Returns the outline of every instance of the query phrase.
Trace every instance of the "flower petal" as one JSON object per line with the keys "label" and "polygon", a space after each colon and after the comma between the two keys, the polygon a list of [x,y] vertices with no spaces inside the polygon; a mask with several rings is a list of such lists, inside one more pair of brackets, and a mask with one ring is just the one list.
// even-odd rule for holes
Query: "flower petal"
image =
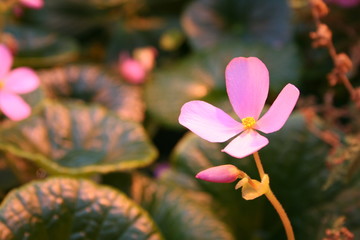
{"label": "flower petal", "polygon": [[284,125],[293,109],[294,108],[299,97],[300,92],[295,86],[291,84],[287,84],[280,93],[268,111],[258,121],[256,125],[257,129],[265,133],[271,133],[277,131]]}
{"label": "flower petal", "polygon": [[247,156],[257,151],[268,144],[268,139],[260,134],[253,130],[249,130],[245,131],[229,143],[222,151],[225,152],[230,155],[237,158],[242,158]]}
{"label": "flower petal", "polygon": [[10,71],[13,61],[13,57],[11,53],[7,47],[3,44],[0,44],[0,63],[1,61],[0,68],[0,80]]}
{"label": "flower petal", "polygon": [[229,183],[233,182],[238,179],[238,176],[242,173],[238,168],[233,165],[229,164],[225,165],[222,165],[214,167],[209,168],[200,172],[196,175],[196,178],[211,182],[222,183]]}
{"label": "flower petal", "polygon": [[42,8],[44,4],[44,1],[42,0],[20,0],[21,4],[22,4],[27,7],[29,8],[38,9]]}
{"label": "flower petal", "polygon": [[234,58],[227,66],[225,74],[226,80],[226,86],[229,99],[237,115],[242,119],[246,117],[252,117],[257,120],[265,103],[268,94],[269,86],[269,73],[264,63],[257,58],[253,57],[246,58],[242,57]]}
{"label": "flower petal", "polygon": [[29,105],[20,97],[14,94],[5,92],[1,91],[3,92],[0,92],[0,108],[5,115],[12,120],[17,121],[23,120],[29,116],[31,112],[31,109]]}
{"label": "flower petal", "polygon": [[238,122],[233,119],[227,114],[222,110],[207,103],[202,101],[191,101],[183,105],[179,118],[179,123],[187,128],[202,138],[211,142],[223,142],[236,135],[240,133],[243,129],[242,124]]}
{"label": "flower petal", "polygon": [[32,91],[36,89],[39,85],[40,81],[38,76],[37,75],[32,69],[25,67],[21,67],[13,70],[8,74],[5,80],[5,90],[11,92],[19,94],[27,93]]}

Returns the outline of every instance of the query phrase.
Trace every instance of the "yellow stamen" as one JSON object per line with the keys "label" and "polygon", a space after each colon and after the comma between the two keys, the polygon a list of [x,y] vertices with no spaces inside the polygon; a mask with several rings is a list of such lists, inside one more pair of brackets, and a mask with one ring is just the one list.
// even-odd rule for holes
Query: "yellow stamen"
{"label": "yellow stamen", "polygon": [[241,120],[243,125],[245,129],[252,129],[256,122],[254,118],[252,117],[247,117],[245,118],[244,118]]}
{"label": "yellow stamen", "polygon": [[3,89],[4,85],[5,85],[3,81],[0,81],[0,90]]}

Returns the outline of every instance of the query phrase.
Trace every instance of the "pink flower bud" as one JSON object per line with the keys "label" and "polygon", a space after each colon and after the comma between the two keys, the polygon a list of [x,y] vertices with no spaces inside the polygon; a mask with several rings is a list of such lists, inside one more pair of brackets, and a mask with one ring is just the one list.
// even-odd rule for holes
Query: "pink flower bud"
{"label": "pink flower bud", "polygon": [[125,54],[120,54],[119,60],[118,67],[119,72],[124,79],[131,83],[138,84],[143,83],[145,79],[146,75],[146,71],[142,65],[137,61],[131,58]]}
{"label": "pink flower bud", "polygon": [[196,178],[211,182],[224,183],[228,183],[233,182],[238,179],[238,176],[243,173],[238,168],[233,165],[228,164],[226,165],[222,165],[210,168],[207,169],[200,172],[196,175]]}

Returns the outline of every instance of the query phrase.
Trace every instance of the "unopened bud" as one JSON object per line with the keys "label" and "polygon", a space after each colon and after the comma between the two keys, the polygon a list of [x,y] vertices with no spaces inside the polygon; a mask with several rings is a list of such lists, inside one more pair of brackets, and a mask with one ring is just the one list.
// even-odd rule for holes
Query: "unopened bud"
{"label": "unopened bud", "polygon": [[142,65],[137,61],[130,57],[125,53],[121,53],[119,57],[118,66],[118,70],[121,76],[126,80],[131,83],[136,84],[140,84],[144,82],[146,77],[146,71]]}
{"label": "unopened bud", "polygon": [[229,164],[225,165],[222,165],[214,167],[209,168],[200,172],[196,175],[196,178],[211,182],[222,183],[229,183],[233,182],[238,179],[239,175],[243,175],[243,172],[233,165]]}
{"label": "unopened bud", "polygon": [[311,0],[311,3],[313,10],[318,17],[322,17],[326,16],[329,12],[329,10],[327,6],[324,2],[323,0]]}

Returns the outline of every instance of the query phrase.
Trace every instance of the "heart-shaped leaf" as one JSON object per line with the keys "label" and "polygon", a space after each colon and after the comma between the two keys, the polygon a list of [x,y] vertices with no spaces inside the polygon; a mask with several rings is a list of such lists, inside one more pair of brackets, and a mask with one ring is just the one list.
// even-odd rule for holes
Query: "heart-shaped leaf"
{"label": "heart-shaped leaf", "polygon": [[153,79],[146,85],[146,100],[149,112],[159,121],[173,127],[179,127],[178,118],[181,107],[187,101],[199,99],[204,99],[219,107],[223,105],[224,99],[228,102],[225,89],[225,68],[227,64],[232,58],[241,56],[245,57],[252,56],[256,56],[264,62],[269,70],[270,76],[270,96],[278,94],[287,83],[296,83],[299,76],[299,61],[296,50],[293,46],[289,45],[277,48],[271,48],[265,45],[238,43],[229,43],[212,50],[192,55],[186,58],[172,66],[159,70],[153,74]]}
{"label": "heart-shaped leaf", "polygon": [[[169,240],[198,239],[216,240],[218,239],[229,240],[234,238],[229,229],[219,218],[214,212],[212,212],[207,204],[201,204],[193,199],[199,200],[202,196],[193,192],[185,191],[160,181],[155,181],[137,173],[136,174],[119,176],[118,174],[113,174],[116,176],[109,176],[104,180],[113,182],[115,186],[119,187],[123,191],[127,193],[131,198],[146,210],[147,210],[159,227],[164,237]],[[116,179],[115,181],[110,179]]]}
{"label": "heart-shaped leaf", "polygon": [[142,90],[139,86],[131,85],[121,80],[119,76],[96,65],[71,65],[63,67],[55,68],[39,72],[40,77],[44,91],[46,97],[54,99],[79,99],[89,103],[98,103],[115,112],[122,118],[141,122],[144,117],[144,105],[142,97]]}
{"label": "heart-shaped leaf", "polygon": [[12,25],[6,27],[5,31],[14,36],[18,44],[19,51],[16,55],[14,64],[17,66],[44,67],[48,67],[54,65],[68,63],[75,60],[78,54],[78,48],[77,43],[70,38],[58,36],[57,34],[34,28]]}
{"label": "heart-shaped leaf", "polygon": [[5,240],[18,240],[22,239],[37,240],[64,240],[87,239],[91,240],[116,239],[147,239],[151,240],[162,239],[161,235],[157,230],[156,226],[148,214],[123,194],[111,188],[98,185],[88,180],[83,179],[63,178],[51,178],[41,182],[34,182],[10,193],[3,202],[0,207],[0,239]]}
{"label": "heart-shaped leaf", "polygon": [[235,191],[235,183],[231,184],[206,182],[195,178],[197,173],[208,168],[225,164],[233,164],[238,166],[250,175],[255,177],[257,175],[251,175],[249,171],[246,171],[251,163],[248,159],[237,160],[231,159],[221,152],[222,145],[208,142],[200,138],[193,133],[189,133],[179,142],[174,151],[172,157],[173,172],[169,174],[164,174],[162,177],[164,181],[170,181],[179,185],[186,189],[190,189],[210,193],[222,208],[221,209],[224,219],[232,228],[238,239],[250,239],[256,230],[261,228],[262,218],[261,216],[264,199],[260,198],[253,201],[245,201],[241,196],[241,191]]}
{"label": "heart-shaped leaf", "polygon": [[149,140],[142,126],[137,123],[120,119],[114,114],[99,106],[92,105],[88,106],[78,103],[71,102],[64,104],[52,102],[45,102],[43,110],[39,114],[35,115],[30,118],[11,127],[8,127],[0,130],[0,148],[15,155],[32,160],[40,166],[52,173],[75,174],[103,173],[121,170],[127,170],[148,165],[153,161],[157,154],[157,151]]}

